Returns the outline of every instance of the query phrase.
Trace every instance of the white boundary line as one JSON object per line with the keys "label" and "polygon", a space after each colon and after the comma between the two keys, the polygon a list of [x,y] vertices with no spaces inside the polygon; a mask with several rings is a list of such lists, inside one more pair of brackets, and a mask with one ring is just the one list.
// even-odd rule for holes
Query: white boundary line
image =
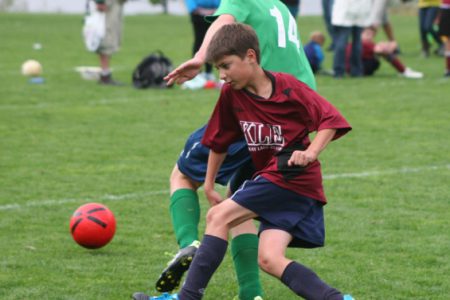
{"label": "white boundary line", "polygon": [[349,178],[357,178],[377,176],[383,175],[396,174],[400,174],[415,173],[423,171],[437,170],[442,169],[446,169],[444,168],[450,169],[450,164],[446,164],[438,166],[432,166],[418,167],[414,168],[406,167],[398,169],[391,169],[380,171],[375,171],[355,173],[348,173],[325,175],[324,174],[323,179],[334,180],[332,179]]}
{"label": "white boundary line", "polygon": [[[109,195],[109,194],[98,197],[96,199],[88,198],[77,199],[75,198],[51,199],[37,200],[30,201],[23,204],[18,204],[16,203],[0,205],[0,211],[15,210],[20,210],[25,208],[62,205],[68,203],[73,203],[82,201],[87,202],[120,201],[133,200],[137,198],[148,197],[159,195],[165,195],[169,194],[169,190],[161,190],[157,191],[153,191],[137,193],[131,193],[119,195]],[[327,175],[323,176],[323,180],[332,180],[346,178],[359,178],[380,176],[384,175],[401,174],[416,173],[424,171],[431,171],[445,169],[450,169],[450,163],[438,166],[430,166],[411,168],[407,167],[396,169],[392,169],[381,171],[375,171],[355,173],[344,173]]]}

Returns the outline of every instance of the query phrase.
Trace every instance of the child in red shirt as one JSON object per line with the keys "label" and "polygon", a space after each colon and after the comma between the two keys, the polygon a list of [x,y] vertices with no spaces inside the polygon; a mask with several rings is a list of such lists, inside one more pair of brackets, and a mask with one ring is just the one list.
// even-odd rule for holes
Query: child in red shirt
{"label": "child in red shirt", "polygon": [[[378,69],[380,65],[379,57],[383,58],[391,64],[391,66],[395,68],[400,76],[407,78],[416,79],[422,78],[423,74],[405,66],[396,54],[397,44],[395,41],[385,41],[374,43],[375,29],[370,27],[364,30],[361,35],[362,45],[362,53],[361,53],[363,65],[363,72],[364,76],[372,76]],[[346,64],[347,72],[350,73],[351,45],[348,45],[346,51]]]}

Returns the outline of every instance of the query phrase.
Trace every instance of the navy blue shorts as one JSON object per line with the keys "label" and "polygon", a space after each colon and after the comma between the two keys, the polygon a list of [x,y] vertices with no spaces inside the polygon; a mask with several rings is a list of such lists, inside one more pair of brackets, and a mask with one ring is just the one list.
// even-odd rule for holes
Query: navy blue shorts
{"label": "navy blue shorts", "polygon": [[[186,142],[185,146],[177,162],[178,167],[181,172],[193,180],[203,183],[205,179],[209,153],[209,149],[200,143],[206,128],[206,125],[191,134]],[[216,182],[222,185],[226,185],[232,176],[238,169],[246,164],[251,160],[245,139],[243,139],[229,146],[227,155],[216,177]]]}
{"label": "navy blue shorts", "polygon": [[231,197],[235,202],[258,215],[257,219],[260,223],[259,233],[268,229],[279,229],[289,233],[294,237],[288,247],[314,248],[323,246],[325,237],[323,210],[323,204],[316,200],[302,196],[292,191],[279,187],[261,176],[257,176],[254,180],[247,180]]}

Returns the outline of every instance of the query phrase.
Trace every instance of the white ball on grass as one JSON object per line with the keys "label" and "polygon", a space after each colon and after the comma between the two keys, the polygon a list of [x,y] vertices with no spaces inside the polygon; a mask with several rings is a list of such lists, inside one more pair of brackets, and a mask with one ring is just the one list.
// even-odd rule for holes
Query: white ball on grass
{"label": "white ball on grass", "polygon": [[38,61],[34,60],[26,60],[22,65],[22,66],[21,70],[23,75],[32,77],[36,77],[41,75],[42,73],[42,66]]}

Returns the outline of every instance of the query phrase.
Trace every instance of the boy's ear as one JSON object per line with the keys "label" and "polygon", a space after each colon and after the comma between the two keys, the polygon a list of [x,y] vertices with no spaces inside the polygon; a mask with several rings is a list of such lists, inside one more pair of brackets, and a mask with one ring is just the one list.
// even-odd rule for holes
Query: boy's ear
{"label": "boy's ear", "polygon": [[250,48],[250,49],[247,50],[246,55],[251,61],[255,61],[256,63],[257,59],[257,58],[255,50]]}

